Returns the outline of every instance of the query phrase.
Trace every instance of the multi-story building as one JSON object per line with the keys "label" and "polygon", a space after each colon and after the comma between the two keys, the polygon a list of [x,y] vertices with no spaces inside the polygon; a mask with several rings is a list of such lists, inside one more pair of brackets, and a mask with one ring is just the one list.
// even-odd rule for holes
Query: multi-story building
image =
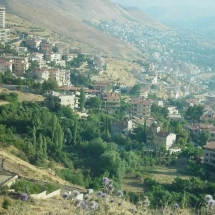
{"label": "multi-story building", "polygon": [[49,54],[45,54],[45,60],[48,61],[60,61],[62,59],[62,55],[57,53],[47,53]]}
{"label": "multi-story building", "polygon": [[206,131],[207,130],[210,134],[210,140],[208,140],[212,142],[215,141],[215,126],[214,128],[213,124],[200,123],[198,124],[192,125],[188,125],[188,128],[190,132],[192,132],[193,141],[199,141],[199,136],[201,135],[202,131]]}
{"label": "multi-story building", "polygon": [[70,50],[66,47],[67,46],[61,43],[55,43],[55,45],[57,53],[61,54],[62,55],[67,55],[69,51]]}
{"label": "multi-story building", "polygon": [[69,53],[70,54],[64,54],[63,57],[64,55],[64,60],[69,61],[71,61],[75,58],[79,56],[77,54],[73,54]]}
{"label": "multi-story building", "polygon": [[147,100],[139,98],[135,98],[134,100],[133,98],[131,102],[132,106],[132,115],[138,117],[150,116],[151,110],[151,100]]}
{"label": "multi-story building", "polygon": [[28,37],[25,41],[25,45],[32,49],[39,49],[41,43],[41,39],[39,39],[35,37]]}
{"label": "multi-story building", "polygon": [[28,61],[25,61],[25,59],[14,59],[13,64],[13,72],[18,76],[22,75],[27,69],[28,71],[29,65]]}
{"label": "multi-story building", "polygon": [[95,89],[100,91],[101,92],[108,92],[108,83],[106,82],[96,82],[94,85],[94,87]]}
{"label": "multi-story building", "polygon": [[102,106],[103,110],[107,111],[109,113],[114,113],[115,111],[120,109],[120,98],[117,93],[105,93],[103,94],[102,95]]}
{"label": "multi-story building", "polygon": [[43,80],[48,80],[49,78],[49,72],[47,68],[40,68],[42,69],[38,69],[34,70],[34,75],[36,78],[37,79],[41,82],[45,81]]}
{"label": "multi-story building", "polygon": [[10,29],[6,28],[5,27],[5,7],[0,7],[0,43],[4,44],[8,42],[9,42],[10,36]]}
{"label": "multi-story building", "polygon": [[140,91],[140,96],[138,97],[146,99],[148,98],[149,90],[147,89],[142,88]]}
{"label": "multi-story building", "polygon": [[50,95],[49,93],[46,98],[46,101],[48,101],[52,98],[54,97],[57,98],[60,104],[61,105],[68,106],[73,110],[77,108],[78,108],[79,104],[78,98],[79,100],[79,98],[74,95],[76,94],[65,95],[67,94],[52,91]]}
{"label": "multi-story building", "polygon": [[33,52],[30,56],[32,58],[37,58],[41,60],[44,60],[44,54],[42,53],[37,52]]}
{"label": "multi-story building", "polygon": [[204,156],[203,163],[206,164],[213,166],[215,166],[215,142],[211,142],[207,143],[204,147]]}
{"label": "multi-story building", "polygon": [[40,51],[43,53],[51,53],[52,51],[52,47],[53,49],[54,44],[47,39],[43,39],[40,44]]}
{"label": "multi-story building", "polygon": [[0,7],[0,28],[5,28],[5,7]]}
{"label": "multi-story building", "polygon": [[149,132],[147,134],[147,146],[153,149],[164,147],[165,147],[166,150],[172,149],[170,148],[174,147],[176,140],[176,134],[169,132],[161,131],[161,129],[157,124],[155,121],[151,126]]}
{"label": "multi-story building", "polygon": [[96,56],[95,58],[94,56],[94,61],[95,69],[100,70],[104,70],[103,66],[104,67],[105,66],[105,62],[103,58],[98,56]]}
{"label": "multi-story building", "polygon": [[51,69],[50,69],[48,70],[49,72],[49,78],[55,80],[57,82],[58,86],[69,86],[71,85],[70,78],[70,71],[68,70]]}
{"label": "multi-story building", "polygon": [[12,60],[0,60],[0,73],[4,74],[8,71],[11,71],[12,73],[12,64],[13,66]]}
{"label": "multi-story building", "polygon": [[117,135],[126,135],[131,131],[133,127],[132,120],[126,119],[122,120],[124,121],[116,121],[111,124],[111,136],[112,138]]}

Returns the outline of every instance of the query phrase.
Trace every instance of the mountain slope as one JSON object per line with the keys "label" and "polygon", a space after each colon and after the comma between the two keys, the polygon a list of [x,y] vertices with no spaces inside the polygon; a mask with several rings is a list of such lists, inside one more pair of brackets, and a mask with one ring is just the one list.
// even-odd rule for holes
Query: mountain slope
{"label": "mountain slope", "polygon": [[156,6],[158,7],[150,7],[144,11],[152,17],[168,25],[169,24],[173,24],[186,27],[209,28],[214,28],[215,26],[214,18],[215,16],[214,8],[208,8],[206,7],[203,9],[199,7],[160,7]]}
{"label": "mountain slope", "polygon": [[[44,28],[68,37],[72,38],[76,41],[83,43],[97,51],[103,51],[101,52],[111,54],[113,56],[128,57],[141,55],[139,50],[120,40],[111,36],[107,35],[83,22],[85,20],[96,22],[102,19],[117,19],[120,21],[125,21],[129,19],[134,19],[130,13],[118,5],[108,0],[46,0],[48,1],[40,0],[35,1],[29,0],[4,0],[7,4],[7,9],[11,12]],[[149,24],[149,22],[145,21]]]}

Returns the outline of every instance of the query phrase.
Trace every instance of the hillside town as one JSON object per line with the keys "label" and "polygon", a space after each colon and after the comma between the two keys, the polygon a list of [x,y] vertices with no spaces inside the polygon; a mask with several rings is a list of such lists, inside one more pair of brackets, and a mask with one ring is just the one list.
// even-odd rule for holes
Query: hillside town
{"label": "hillside town", "polygon": [[[133,86],[122,82],[119,77],[116,81],[108,72],[109,66],[106,55],[99,53],[89,53],[82,48],[74,48],[73,43],[67,43],[52,36],[46,37],[33,32],[20,32],[14,29],[5,22],[6,11],[4,7],[0,7],[0,132],[0,143],[3,150],[0,150],[0,174],[0,194],[25,192],[20,195],[19,200],[24,201],[31,199],[35,205],[30,209],[39,210],[35,202],[42,199],[43,204],[60,196],[60,201],[65,200],[76,200],[88,206],[86,196],[107,199],[114,193],[114,186],[119,187],[123,186],[125,193],[132,203],[138,204],[140,196],[144,193],[143,198],[149,198],[153,207],[157,207],[157,194],[164,201],[179,201],[194,206],[202,200],[202,193],[215,186],[213,182],[215,162],[215,66],[213,60],[215,53],[213,47],[209,51],[197,42],[194,32],[189,29],[176,31],[170,30],[164,32],[130,21],[122,24],[116,20],[103,20],[98,24],[88,22],[106,33],[119,38],[123,41],[131,43],[145,54],[146,58],[129,61],[132,69],[127,71],[136,80]],[[163,168],[170,172],[164,172],[167,181],[156,175],[162,175]],[[116,194],[116,198],[122,198],[123,192],[119,189]],[[29,95],[36,96],[39,100],[26,100]],[[108,194],[102,192],[103,197],[93,193],[100,189]],[[195,195],[197,184],[200,191]],[[204,37],[212,41],[213,36]],[[85,209],[78,205],[73,204],[79,209]],[[150,189],[145,191],[143,185]],[[116,200],[109,199],[112,204]],[[204,36],[204,31],[199,36]],[[186,200],[185,195],[190,196]],[[131,191],[135,187],[135,192]]]}
{"label": "hillside town", "polygon": [[[146,124],[149,129],[147,136],[146,143],[149,149],[163,146],[167,150],[176,152],[181,150],[176,143],[176,134],[161,129],[160,125],[157,125],[157,119],[155,115],[151,110],[153,105],[167,110],[167,119],[170,121],[177,121],[181,122],[185,120],[183,116],[178,109],[170,104],[170,100],[189,97],[192,94],[203,94],[202,98],[185,99],[184,111],[190,107],[199,106],[203,106],[203,113],[199,121],[188,120],[187,130],[195,134],[192,139],[194,144],[198,145],[198,138],[202,131],[208,131],[211,137],[208,141],[215,142],[215,128],[212,123],[203,123],[215,119],[215,112],[213,100],[213,92],[208,90],[208,86],[197,76],[199,74],[211,72],[211,68],[207,67],[205,68],[183,62],[184,61],[176,62],[172,54],[172,50],[168,49],[168,44],[161,46],[165,41],[169,44],[175,42],[168,39],[161,39],[169,36],[173,41],[176,37],[175,32],[163,33],[161,38],[155,31],[146,27],[143,28],[137,24],[133,26],[133,23],[119,24],[116,20],[111,24],[104,20],[98,27],[108,32],[113,32],[116,36],[120,36],[122,40],[132,40],[137,46],[141,46],[149,55],[151,62],[141,63],[140,69],[133,68],[130,72],[137,81],[135,86],[129,87],[112,80],[101,80],[101,76],[104,72],[108,65],[106,63],[104,58],[98,55],[94,56],[85,53],[66,44],[47,38],[43,38],[33,34],[25,35],[20,35],[20,41],[11,44],[8,53],[4,53],[4,48],[9,39],[6,37],[2,38],[2,42],[0,62],[0,72],[4,74],[11,72],[15,78],[27,79],[32,78],[36,80],[39,84],[49,80],[55,81],[60,91],[58,92],[50,91],[45,93],[46,100],[57,99],[61,105],[68,106],[74,111],[78,113],[80,117],[87,117],[91,106],[86,104],[97,101],[92,98],[97,98],[100,103],[96,107],[109,114],[119,113],[122,109],[122,102],[126,102],[125,117],[120,121],[114,121],[111,125],[111,135],[113,139],[115,135],[129,135],[136,128],[140,125]],[[3,30],[7,31],[5,27],[5,8],[2,8],[3,17],[1,21]],[[82,90],[84,93],[85,108],[80,107]],[[148,37],[153,37],[154,44],[148,43]],[[158,97],[156,92],[164,92],[165,96]],[[37,93],[37,90],[26,88],[24,90]],[[142,32],[144,36],[144,40],[138,40],[137,37],[142,37]],[[82,79],[89,79],[88,84],[84,83]],[[160,57],[158,50],[166,56]],[[149,52],[153,47],[158,51]],[[157,40],[161,44],[155,44]],[[134,34],[137,38],[133,39]],[[2,87],[8,87],[4,84]],[[166,62],[170,62],[168,66]]]}

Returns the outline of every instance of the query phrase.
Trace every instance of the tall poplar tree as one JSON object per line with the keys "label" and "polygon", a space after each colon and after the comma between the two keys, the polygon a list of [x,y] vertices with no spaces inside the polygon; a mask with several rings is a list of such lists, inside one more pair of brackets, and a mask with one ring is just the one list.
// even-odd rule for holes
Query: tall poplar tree
{"label": "tall poplar tree", "polygon": [[84,109],[85,103],[85,93],[84,88],[81,88],[80,95],[80,107],[81,113]]}

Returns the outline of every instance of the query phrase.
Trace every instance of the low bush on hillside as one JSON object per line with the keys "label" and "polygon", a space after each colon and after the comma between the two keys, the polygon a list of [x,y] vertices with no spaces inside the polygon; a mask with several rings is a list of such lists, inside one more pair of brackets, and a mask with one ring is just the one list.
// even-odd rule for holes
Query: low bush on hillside
{"label": "low bush on hillside", "polygon": [[54,191],[60,188],[59,187],[59,186],[49,183],[47,183],[41,184],[24,180],[19,180],[10,188],[15,189],[16,192],[20,192],[30,194],[38,194],[44,191],[47,191],[47,193],[53,192]]}

